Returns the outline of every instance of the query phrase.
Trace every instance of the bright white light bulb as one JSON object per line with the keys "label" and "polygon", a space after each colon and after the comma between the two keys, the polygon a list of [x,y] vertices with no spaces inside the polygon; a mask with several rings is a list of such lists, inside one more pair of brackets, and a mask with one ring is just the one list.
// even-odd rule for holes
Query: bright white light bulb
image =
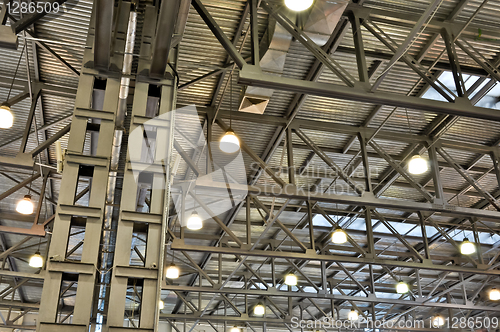
{"label": "bright white light bulb", "polygon": [[463,255],[470,255],[476,252],[475,244],[471,242],[466,238],[465,238],[460,247],[460,250]]}
{"label": "bright white light bulb", "polygon": [[171,279],[175,279],[179,278],[180,271],[178,267],[174,264],[172,263],[167,269],[166,274],[166,278]]}
{"label": "bright white light bulb", "polygon": [[164,301],[160,300],[159,303],[159,310],[163,310],[164,308]]}
{"label": "bright white light bulb", "polygon": [[10,107],[6,105],[2,105],[1,107],[0,105],[0,128],[3,129],[7,129],[12,127],[14,118],[12,113]]}
{"label": "bright white light bulb", "polygon": [[232,129],[229,129],[221,139],[220,142],[219,146],[222,151],[226,153],[234,153],[240,150],[240,144],[239,140]]}
{"label": "bright white light bulb", "polygon": [[432,323],[433,327],[440,327],[444,326],[445,322],[445,320],[442,316],[438,315],[439,316],[435,316],[432,320]]}
{"label": "bright white light bulb", "polygon": [[187,228],[194,231],[199,230],[203,227],[203,223],[202,220],[196,211],[194,211],[189,218],[187,222]]}
{"label": "bright white light bulb", "polygon": [[34,268],[39,268],[43,267],[43,257],[39,254],[41,253],[37,252],[32,256],[31,257],[28,265]]}
{"label": "bright white light bulb", "polygon": [[494,288],[489,291],[489,299],[492,301],[499,301],[500,299],[500,290]]}
{"label": "bright white light bulb", "polygon": [[254,314],[258,316],[261,316],[265,314],[265,308],[262,304],[258,304],[258,305],[254,307]]}
{"label": "bright white light bulb", "polygon": [[351,321],[357,321],[359,319],[359,315],[357,311],[353,310],[351,310],[348,315],[348,319]]}
{"label": "bright white light bulb", "polygon": [[417,175],[422,174],[428,171],[428,164],[427,160],[419,155],[414,155],[409,162],[408,167],[409,172],[412,174]]}
{"label": "bright white light bulb", "polygon": [[241,332],[240,328],[239,328],[236,326],[235,326],[231,328],[230,332]]}
{"label": "bright white light bulb", "polygon": [[404,282],[402,281],[398,283],[396,289],[398,294],[404,294],[408,293],[409,289],[408,285]]}
{"label": "bright white light bulb", "polygon": [[25,195],[23,199],[24,200],[19,201],[16,207],[16,211],[21,214],[27,215],[32,214],[34,210],[34,206],[31,200],[31,195]]}
{"label": "bright white light bulb", "polygon": [[298,279],[296,275],[292,274],[287,274],[285,278],[285,284],[289,286],[296,286],[298,281]]}
{"label": "bright white light bulb", "polygon": [[341,229],[338,229],[334,231],[332,235],[332,242],[335,244],[343,244],[347,242],[347,235],[345,231]]}
{"label": "bright white light bulb", "polygon": [[285,4],[290,10],[297,11],[303,11],[311,7],[314,1],[315,0],[285,0]]}

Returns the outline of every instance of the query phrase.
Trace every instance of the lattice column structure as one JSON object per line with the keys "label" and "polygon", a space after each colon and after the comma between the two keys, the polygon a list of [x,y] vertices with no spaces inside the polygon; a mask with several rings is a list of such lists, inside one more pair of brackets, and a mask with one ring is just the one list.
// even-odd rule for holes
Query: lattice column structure
{"label": "lattice column structure", "polygon": [[[95,12],[92,19],[77,93],[68,146],[64,164],[64,170],[49,250],[46,274],[36,331],[42,332],[73,331],[89,331],[92,318],[93,304],[98,293],[99,258],[105,209],[113,140],[120,89],[120,75],[119,68],[122,68],[128,15],[130,11],[130,3],[122,3],[116,26],[113,55],[110,60],[110,68],[115,70],[103,73],[93,69],[95,29]],[[84,242],[81,252],[81,260],[69,259],[72,248],[67,248],[70,242],[72,226],[84,231]],[[86,177],[91,182],[87,205],[75,204],[79,180]],[[62,295],[76,288],[73,312],[60,312]],[[96,102],[95,89],[104,89],[104,101]],[[95,148],[88,152],[89,140],[92,135]]]}
{"label": "lattice column structure", "polygon": [[[164,246],[168,212],[170,173],[170,166],[173,144],[173,134],[174,110],[177,88],[175,79],[153,80],[146,76],[150,67],[151,42],[156,30],[157,10],[152,6],[146,6],[138,72],[135,85],[133,106],[129,129],[128,148],[123,183],[122,197],[120,205],[120,216],[118,221],[114,263],[112,272],[110,296],[110,305],[108,310],[106,331],[124,331],[124,313],[133,312],[134,318],[139,320],[135,327],[127,328],[127,331],[158,331],[160,293],[164,266]],[[138,256],[143,264],[137,265],[131,258],[133,252],[131,248],[134,234],[142,234],[146,237],[145,250]],[[140,295],[140,304],[138,308],[128,308],[125,301],[128,291],[132,286]],[[138,193],[146,188],[149,193],[149,207],[144,211],[139,201]]]}

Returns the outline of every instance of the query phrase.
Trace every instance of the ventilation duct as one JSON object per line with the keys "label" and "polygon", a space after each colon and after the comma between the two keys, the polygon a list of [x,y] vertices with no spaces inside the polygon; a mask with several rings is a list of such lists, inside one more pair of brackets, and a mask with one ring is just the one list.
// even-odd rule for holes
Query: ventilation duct
{"label": "ventilation duct", "polygon": [[[261,52],[261,57],[260,64],[261,70],[265,73],[277,75],[282,75],[284,69],[286,57],[292,41],[292,36],[279,24],[273,19],[269,17],[269,24],[260,46]],[[251,113],[263,114],[273,93],[271,89],[248,86],[243,91],[243,96],[240,105],[239,111]],[[262,49],[265,52],[262,56]]]}
{"label": "ventilation duct", "polygon": [[[315,3],[309,11],[303,25],[303,30],[317,45],[321,46],[325,45],[338,23],[349,1],[345,0],[332,1],[326,0],[316,0]],[[268,29],[264,36],[260,46],[261,52],[261,59],[260,64],[261,70],[265,73],[281,76],[284,70],[286,58],[292,41],[292,37],[283,27],[270,17]],[[259,114],[263,114],[274,91],[270,89],[248,86],[243,91],[239,111]],[[294,22],[295,18],[289,17]]]}
{"label": "ventilation duct", "polygon": [[347,6],[349,1],[345,0],[330,1],[326,0],[317,0],[310,11],[306,20],[303,26],[303,30],[307,35],[310,38],[319,46],[323,46],[326,44],[332,33],[335,29]]}

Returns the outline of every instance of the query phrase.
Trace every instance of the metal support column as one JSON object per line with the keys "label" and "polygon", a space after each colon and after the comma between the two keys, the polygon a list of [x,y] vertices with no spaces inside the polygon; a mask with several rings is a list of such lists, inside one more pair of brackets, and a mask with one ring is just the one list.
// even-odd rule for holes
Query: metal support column
{"label": "metal support column", "polygon": [[[160,300],[160,292],[163,281],[163,271],[165,259],[165,236],[167,229],[171,158],[173,146],[173,135],[174,111],[177,88],[177,81],[168,79],[160,80],[153,86],[148,79],[144,79],[138,77],[136,81],[129,133],[129,144],[126,158],[118,223],[116,233],[116,242],[110,289],[110,298],[114,300],[108,311],[106,327],[110,331],[122,331],[128,284],[141,285],[140,304],[134,318],[138,320],[137,327],[132,331],[157,331],[160,313],[158,304]],[[147,5],[146,9],[141,48],[141,59],[139,63],[138,73],[148,72],[153,64],[146,55],[150,50],[149,36],[154,34],[157,14],[153,6]],[[132,265],[131,256],[131,247],[133,236],[137,231],[146,235],[143,266]],[[150,209],[146,212],[137,211],[137,192],[141,185],[142,178],[146,178],[150,187]],[[156,114],[147,113],[150,88],[160,89],[159,106]],[[147,136],[145,126],[147,124],[148,132],[155,131],[154,137]]]}
{"label": "metal support column", "polygon": [[[54,223],[53,234],[49,249],[46,277],[42,293],[39,317],[37,321],[37,332],[56,331],[89,331],[96,294],[95,290],[100,256],[101,237],[107,200],[106,200],[115,122],[120,90],[120,78],[107,78],[102,109],[92,104],[96,76],[100,76],[96,70],[83,67],[80,79],[71,126],[69,142],[64,164],[64,171]],[[84,221],[84,240],[80,261],[67,260],[68,246],[71,230],[77,216]],[[60,320],[59,306],[63,285],[72,281],[76,287],[75,304],[71,320],[65,319]],[[91,119],[96,119],[100,122],[95,150],[90,156],[84,150],[87,133],[87,125]],[[81,177],[90,177],[92,181],[89,193],[88,206],[76,205],[78,184]],[[84,64],[92,59],[92,49],[88,48],[84,55]],[[115,42],[115,50],[123,55],[124,42]],[[87,44],[93,46],[94,30],[91,26]],[[124,56],[118,56],[110,60],[120,67]],[[116,29],[127,28],[122,25]]]}

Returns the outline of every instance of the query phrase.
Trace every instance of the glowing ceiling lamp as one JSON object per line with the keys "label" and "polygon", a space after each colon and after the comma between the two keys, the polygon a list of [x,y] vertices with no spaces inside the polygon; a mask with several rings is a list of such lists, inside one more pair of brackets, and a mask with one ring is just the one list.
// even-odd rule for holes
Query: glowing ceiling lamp
{"label": "glowing ceiling lamp", "polygon": [[285,0],[285,4],[290,10],[300,12],[298,11],[303,11],[311,7],[314,1],[315,0]]}
{"label": "glowing ceiling lamp", "polygon": [[332,235],[332,242],[335,244],[343,244],[347,242],[347,233],[343,230],[339,228],[334,231]]}
{"label": "glowing ceiling lamp", "polygon": [[409,162],[408,167],[408,169],[411,174],[418,175],[422,174],[428,171],[428,164],[427,160],[419,155],[414,155]]}
{"label": "glowing ceiling lamp", "polygon": [[0,106],[0,128],[3,129],[7,129],[12,127],[14,118],[11,110],[9,106],[5,105],[1,105],[3,106]]}
{"label": "glowing ceiling lamp", "polygon": [[171,279],[175,279],[179,278],[180,272],[179,268],[173,263],[167,268],[166,274],[166,278]]}
{"label": "glowing ceiling lamp", "polygon": [[359,315],[358,312],[353,309],[349,312],[348,317],[349,321],[357,321],[359,319]]}
{"label": "glowing ceiling lamp", "polygon": [[258,316],[263,316],[265,313],[265,306],[261,304],[259,304],[254,307],[254,314]]}
{"label": "glowing ceiling lamp", "polygon": [[289,286],[296,286],[298,281],[298,279],[296,275],[292,274],[287,274],[285,278],[285,284]]}
{"label": "glowing ceiling lamp", "polygon": [[31,200],[31,194],[30,196],[29,194],[24,196],[23,200],[19,201],[16,207],[16,211],[21,214],[27,215],[32,214],[34,210],[34,206]]}
{"label": "glowing ceiling lamp", "polygon": [[432,323],[432,327],[441,327],[445,325],[445,321],[444,317],[438,315],[434,317],[433,316]]}
{"label": "glowing ceiling lamp", "polygon": [[43,262],[44,264],[43,258],[40,253],[40,252],[37,251],[30,259],[29,262],[29,266],[33,267],[34,268],[39,268],[43,267]]}
{"label": "glowing ceiling lamp", "polygon": [[240,328],[236,326],[233,326],[230,331],[231,332],[241,332]]}
{"label": "glowing ceiling lamp", "polygon": [[497,288],[492,288],[489,292],[489,299],[492,301],[499,301],[500,299],[500,290],[496,289]]}
{"label": "glowing ceiling lamp", "polygon": [[194,211],[189,218],[187,222],[187,228],[194,231],[199,230],[203,227],[203,223],[202,220],[196,211]]}
{"label": "glowing ceiling lamp", "polygon": [[164,308],[164,301],[160,300],[159,303],[159,310],[163,310]]}
{"label": "glowing ceiling lamp", "polygon": [[467,238],[464,238],[464,240],[461,245],[460,248],[461,253],[464,255],[470,255],[476,252],[476,248],[474,243],[470,242]]}
{"label": "glowing ceiling lamp", "polygon": [[228,129],[224,136],[221,138],[219,146],[222,151],[229,154],[239,151],[240,147],[240,143],[238,137],[237,137],[232,129]]}
{"label": "glowing ceiling lamp", "polygon": [[405,282],[401,281],[397,284],[396,289],[398,294],[405,294],[409,292],[409,286]]}

